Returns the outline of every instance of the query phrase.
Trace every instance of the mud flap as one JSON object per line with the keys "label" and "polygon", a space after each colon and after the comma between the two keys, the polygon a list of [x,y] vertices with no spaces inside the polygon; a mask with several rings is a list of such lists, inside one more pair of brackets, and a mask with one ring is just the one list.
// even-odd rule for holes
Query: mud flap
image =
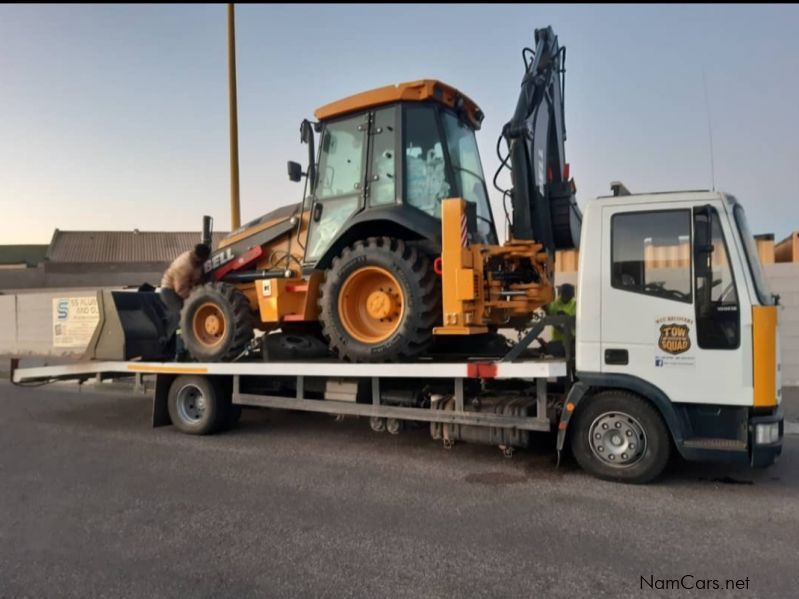
{"label": "mud flap", "polygon": [[158,293],[100,290],[97,294],[99,321],[87,348],[84,359],[95,360],[116,360],[125,361],[134,359],[151,360],[166,360],[175,356],[175,336],[168,309],[161,299]]}
{"label": "mud flap", "polygon": [[153,397],[152,424],[153,428],[171,425],[172,423],[169,413],[167,404],[169,391],[172,383],[175,379],[175,375],[165,374],[158,374],[156,377],[156,388]]}

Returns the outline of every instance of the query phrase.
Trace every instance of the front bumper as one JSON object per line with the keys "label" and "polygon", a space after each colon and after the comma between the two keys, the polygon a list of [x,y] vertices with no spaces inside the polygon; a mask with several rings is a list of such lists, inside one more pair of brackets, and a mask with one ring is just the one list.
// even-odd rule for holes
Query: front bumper
{"label": "front bumper", "polygon": [[[784,429],[784,422],[782,406],[778,406],[773,414],[752,416],[749,422],[749,433],[750,463],[752,467],[759,468],[771,466],[782,452]],[[774,433],[776,428],[776,440]]]}

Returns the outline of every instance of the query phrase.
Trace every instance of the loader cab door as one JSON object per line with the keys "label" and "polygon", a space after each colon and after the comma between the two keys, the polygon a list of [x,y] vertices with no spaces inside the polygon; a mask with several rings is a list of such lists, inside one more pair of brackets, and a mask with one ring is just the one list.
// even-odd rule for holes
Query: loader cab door
{"label": "loader cab door", "polygon": [[[674,402],[751,405],[751,320],[740,256],[735,252],[734,231],[723,204],[669,203],[603,207],[600,362],[602,374],[633,376],[658,387]],[[593,301],[586,296],[579,301]]]}
{"label": "loader cab door", "polygon": [[364,205],[365,171],[369,117],[367,113],[326,122],[321,132],[317,179],[311,205],[310,228],[305,251],[305,263],[314,264],[336,238],[339,232],[353,214],[360,210]]}

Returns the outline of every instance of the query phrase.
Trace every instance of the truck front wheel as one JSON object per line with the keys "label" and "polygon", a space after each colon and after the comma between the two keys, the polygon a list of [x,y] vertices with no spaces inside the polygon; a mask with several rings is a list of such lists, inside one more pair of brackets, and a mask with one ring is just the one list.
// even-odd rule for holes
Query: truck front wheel
{"label": "truck front wheel", "polygon": [[623,391],[604,391],[584,399],[579,406],[571,436],[571,448],[576,460],[583,469],[601,479],[638,484],[650,482],[660,475],[668,462],[670,451],[669,432],[661,416],[653,406],[638,395]]}

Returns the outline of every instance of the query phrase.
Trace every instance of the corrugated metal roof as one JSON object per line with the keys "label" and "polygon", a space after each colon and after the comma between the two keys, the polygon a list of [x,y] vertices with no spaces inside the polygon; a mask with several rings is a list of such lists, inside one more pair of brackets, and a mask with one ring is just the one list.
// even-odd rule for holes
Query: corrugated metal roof
{"label": "corrugated metal roof", "polygon": [[[201,238],[200,232],[165,232],[129,231],[64,231],[56,230],[47,253],[48,261],[62,263],[129,263],[170,262],[180,254],[200,242]],[[223,232],[215,232],[213,236],[213,244],[216,248],[219,242],[227,233]]]}

